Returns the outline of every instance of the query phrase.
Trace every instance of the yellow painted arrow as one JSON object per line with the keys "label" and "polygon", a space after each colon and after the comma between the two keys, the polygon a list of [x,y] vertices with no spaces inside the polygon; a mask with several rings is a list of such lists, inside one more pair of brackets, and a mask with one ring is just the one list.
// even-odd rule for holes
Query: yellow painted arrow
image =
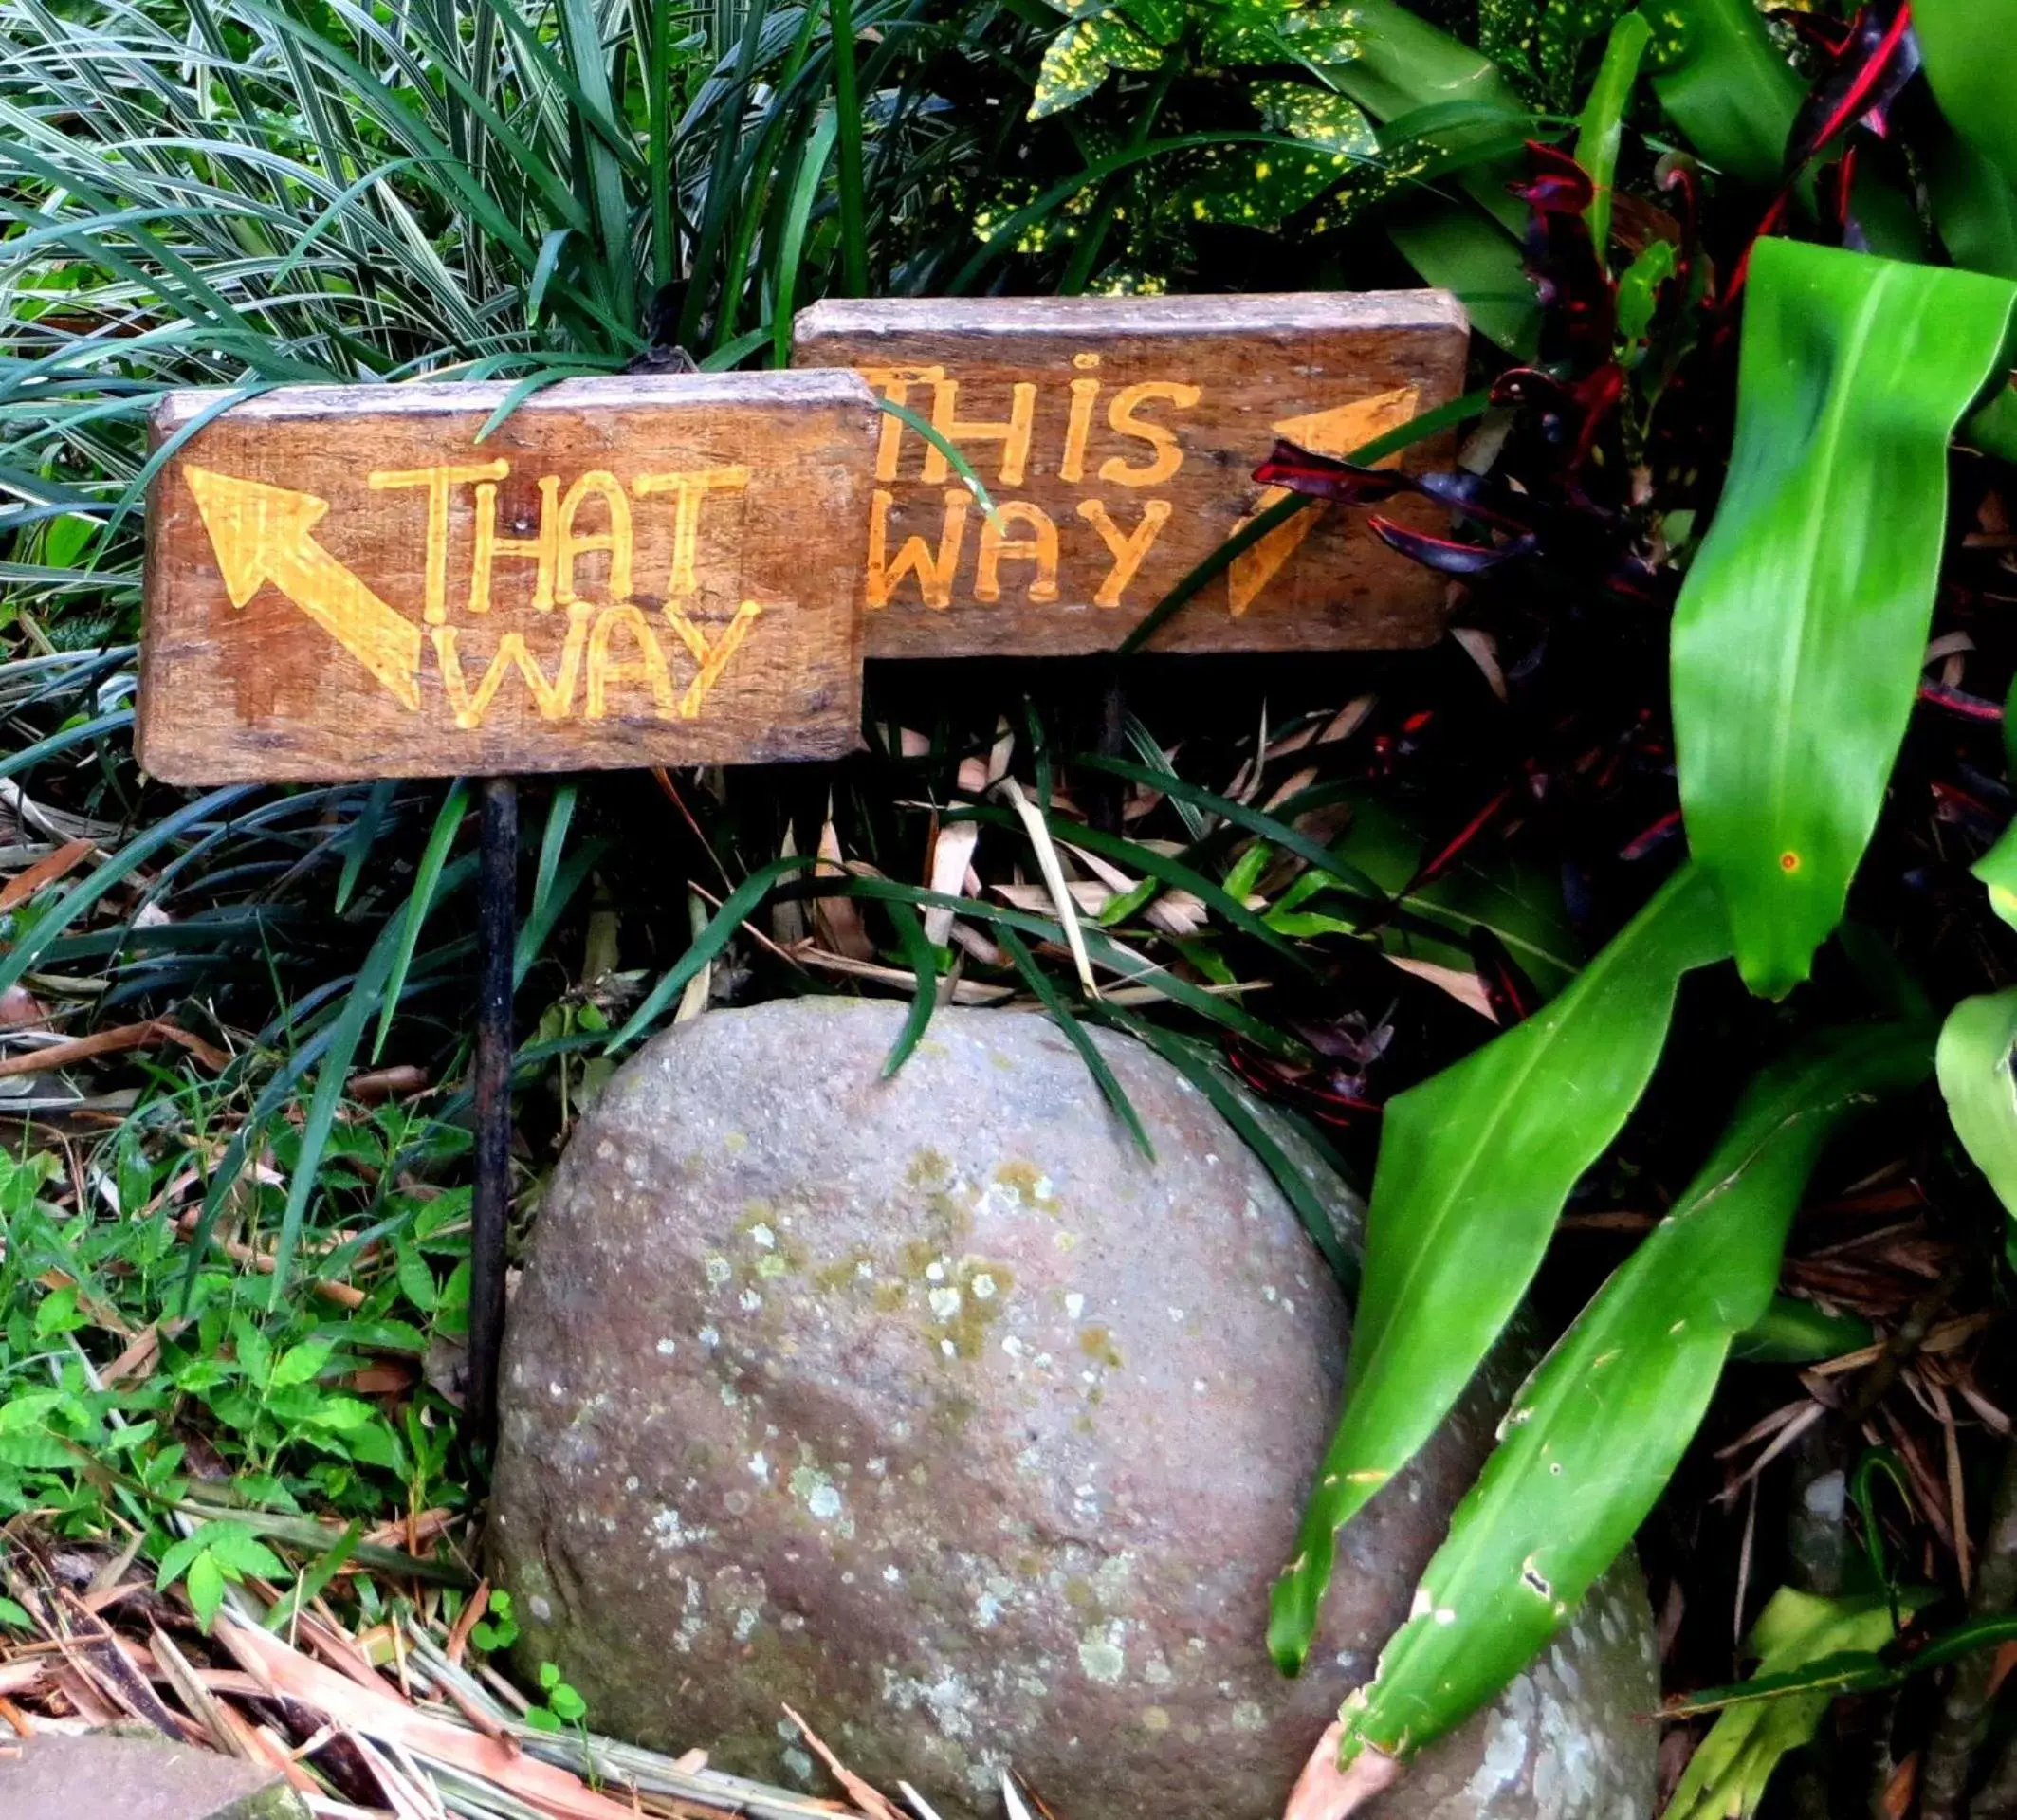
{"label": "yellow painted arrow", "polygon": [[314,542],[311,532],[331,507],[319,497],[185,465],[183,469],[208,532],[232,605],[242,609],[268,580],[361,663],[410,710],[420,707],[417,680],[422,646],[422,631],[376,596],[360,579]]}
{"label": "yellow painted arrow", "polygon": [[[1340,457],[1415,416],[1419,389],[1409,386],[1383,392],[1342,406],[1276,422],[1272,427],[1274,433],[1315,454]],[[1227,572],[1229,606],[1233,617],[1240,616],[1310,534],[1319,515],[1317,510],[1306,507],[1234,560]],[[1263,492],[1253,516],[1256,516],[1285,498],[1289,489],[1273,486]]]}

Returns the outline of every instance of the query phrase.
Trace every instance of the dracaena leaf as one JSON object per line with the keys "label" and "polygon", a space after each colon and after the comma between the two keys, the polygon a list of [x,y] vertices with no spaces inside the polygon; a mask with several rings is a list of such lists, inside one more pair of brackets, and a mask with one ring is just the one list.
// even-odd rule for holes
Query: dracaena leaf
{"label": "dracaena leaf", "polygon": [[1671,1213],[1603,1287],[1514,1398],[1496,1447],[1419,1583],[1411,1618],[1385,1646],[1375,1678],[1344,1707],[1346,1756],[1368,1745],[1403,1756],[1441,1736],[1498,1692],[1558,1628],[1616,1557],[1659,1495],[1705,1411],[1733,1340],[1769,1308],[1787,1231],[1816,1158],[1848,1116],[1883,1095],[1911,1088],[1927,1071],[1930,1032],[1890,1023],[1830,1033],[1754,1081],[1723,1137]]}
{"label": "dracaena leaf", "polygon": [[1388,1106],[1367,1221],[1365,1272],[1348,1368],[1347,1405],[1305,1515],[1297,1556],[1274,1588],[1270,1645],[1279,1664],[1293,1673],[1306,1656],[1334,1557],[1335,1535],[1421,1447],[1447,1413],[1516,1310],[1573,1184],[1614,1139],[1658,1061],[1681,975],[1728,955],[1729,940],[1713,889],[1692,867],[1677,874],[1557,998],[1527,1020]]}
{"label": "dracaena leaf", "polygon": [[1979,275],[1769,239],[1753,250],[1743,327],[1734,448],[1723,499],[1680,594],[1673,625],[1672,687],[1680,791],[1692,851],[1723,891],[1743,976],[1755,991],[1779,997],[1806,977],[1815,951],[1839,921],[1914,704],[1946,525],[1948,438],[1994,369],[2017,286]]}

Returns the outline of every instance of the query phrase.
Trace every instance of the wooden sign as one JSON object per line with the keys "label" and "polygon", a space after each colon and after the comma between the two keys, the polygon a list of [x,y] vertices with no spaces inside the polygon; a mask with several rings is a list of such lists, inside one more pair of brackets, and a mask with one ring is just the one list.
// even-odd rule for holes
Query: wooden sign
{"label": "wooden sign", "polygon": [[[853,375],[808,373],[605,377],[567,381],[528,396],[482,442],[476,437],[508,388],[455,384],[284,389],[249,399],[201,424],[161,469],[151,491],[138,748],[144,768],[175,783],[458,775],[834,756],[858,745],[861,579],[878,412]],[[217,406],[219,393],[182,393],[164,400],[152,424],[156,447]]]}
{"label": "wooden sign", "polygon": [[[925,419],[968,461],[999,508],[990,522],[940,449],[892,415],[882,421],[875,456],[866,566],[867,653],[871,658],[1073,653],[1111,649],[1164,594],[1246,520],[1283,495],[1250,480],[1278,436],[1319,453],[1342,455],[1459,393],[1469,341],[1465,315],[1447,292],[1273,296],[819,302],[796,319],[795,365],[853,366],[889,400]],[[1309,507],[1255,545],[1156,637],[1158,651],[1395,648],[1430,644],[1440,634],[1441,580],[1379,543],[1353,511]],[[1381,508],[1397,519],[1431,528],[1435,513],[1411,498]],[[1448,461],[1446,436],[1408,450],[1409,465]]]}

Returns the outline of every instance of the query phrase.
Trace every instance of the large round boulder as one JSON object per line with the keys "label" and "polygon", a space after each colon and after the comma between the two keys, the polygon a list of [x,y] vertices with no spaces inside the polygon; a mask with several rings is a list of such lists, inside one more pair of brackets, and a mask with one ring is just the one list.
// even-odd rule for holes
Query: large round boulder
{"label": "large round boulder", "polygon": [[[1366,1677],[1485,1451],[1510,1381],[1483,1382],[1421,1458],[1345,1533],[1318,1653],[1300,1682],[1279,1679],[1263,1649],[1268,1584],[1283,1563],[1338,1404],[1349,1313],[1335,1282],[1270,1175],[1190,1081],[1139,1044],[1097,1039],[1156,1149],[1143,1158],[1063,1034],[1039,1016],[944,1009],[899,1075],[881,1074],[902,1019],[898,1007],[822,999],[712,1013],[656,1040],[616,1075],[557,1167],[508,1324],[492,1535],[495,1571],[516,1593],[526,1660],[559,1662],[601,1730],[673,1750],[703,1746],[719,1769],[801,1784],[814,1774],[785,1703],[871,1781],[914,1783],[945,1816],[996,1812],[1000,1769],[1011,1764],[1063,1820],[1270,1820],[1343,1695]],[[1611,1576],[1498,1704],[1424,1756],[1381,1811],[1423,1820],[1633,1820],[1650,1811],[1657,1687],[1645,1596],[1629,1567]],[[1354,1235],[1357,1209],[1338,1184],[1334,1202]]]}

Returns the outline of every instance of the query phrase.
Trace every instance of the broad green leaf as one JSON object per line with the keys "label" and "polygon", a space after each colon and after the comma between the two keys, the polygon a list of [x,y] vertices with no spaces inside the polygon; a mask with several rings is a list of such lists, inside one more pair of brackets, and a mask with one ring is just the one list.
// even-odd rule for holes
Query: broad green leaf
{"label": "broad green leaf", "polygon": [[1626,351],[1626,363],[1631,363],[1650,327],[1657,307],[1659,288],[1676,273],[1678,261],[1674,243],[1661,239],[1652,241],[1634,258],[1618,280],[1616,297],[1616,329],[1618,340]]}
{"label": "broad green leaf", "polygon": [[587,1711],[586,1702],[576,1688],[564,1682],[559,1682],[547,1690],[549,1707],[558,1719],[568,1723],[578,1722],[584,1718]]}
{"label": "broad green leaf", "polygon": [[1950,1013],[1941,1031],[1936,1051],[1937,1078],[1951,1122],[1965,1149],[2011,1216],[2017,1217],[2017,1082],[2012,1074],[2013,1049],[2017,1049],[2017,987],[1997,993],[1963,999]]}
{"label": "broad green leaf", "polygon": [[305,1419],[314,1426],[342,1432],[357,1429],[371,1422],[377,1415],[374,1406],[358,1398],[339,1395],[320,1398]]}
{"label": "broad green leaf", "polygon": [[1161,66],[1163,49],[1113,12],[1100,12],[1070,22],[1045,50],[1028,117],[1033,121],[1070,108],[1095,92],[1114,68],[1149,72]]}
{"label": "broad green leaf", "polygon": [[[1706,1689],[1671,1701],[1664,1710],[1667,1718],[1688,1718],[1822,1690],[1834,1694],[1879,1691],[1898,1687],[1916,1676],[1942,1667],[1982,1648],[1997,1647],[2017,1638],[2017,1617],[1999,1614],[1973,1618],[1942,1632],[1904,1654],[1893,1644],[1880,1650],[1838,1650],[1791,1670],[1770,1674],[1759,1673],[1741,1683]],[[1931,1600],[1926,1590],[1899,1591],[1899,1610],[1916,1610]]]}
{"label": "broad green leaf", "polygon": [[196,1533],[173,1543],[162,1554],[157,1571],[156,1590],[164,1590],[184,1572],[205,1547],[204,1534],[200,1528]]}
{"label": "broad green leaf", "polygon": [[1971,869],[1972,875],[1986,886],[1991,910],[2001,920],[2017,928],[2017,827],[2008,828],[1992,847]]}
{"label": "broad green leaf", "polygon": [[1770,1303],[1787,1231],[1818,1154],[1851,1113],[1922,1078],[1929,1062],[1930,1031],[1889,1023],[1831,1033],[1755,1080],[1712,1155],[1669,1214],[1599,1292],[1513,1399],[1496,1447],[1419,1583],[1411,1618],[1385,1646],[1375,1677],[1345,1704],[1345,1758],[1368,1746],[1403,1757],[1439,1737],[1494,1697],[1574,1611],[1590,1586],[1609,1567],[1659,1495],[1705,1412],[1733,1336],[1757,1321]]}
{"label": "broad green leaf", "polygon": [[271,1385],[275,1389],[311,1383],[321,1371],[334,1351],[333,1343],[326,1340],[317,1339],[299,1343],[285,1350],[272,1369]]}
{"label": "broad green leaf", "polygon": [[1208,148],[1201,159],[1201,173],[1179,196],[1179,207],[1196,220],[1259,228],[1273,227],[1339,186],[1366,159],[1363,155],[1315,147],[1220,147]]}
{"label": "broad green leaf", "polygon": [[1959,432],[1960,438],[1971,446],[2006,462],[2017,463],[2017,387],[2004,385],[1967,419]]}
{"label": "broad green leaf", "polygon": [[250,1573],[270,1578],[282,1576],[287,1572],[284,1563],[243,1523],[217,1522],[205,1526],[206,1545],[209,1553],[232,1578]]}
{"label": "broad green leaf", "polygon": [[54,1390],[26,1392],[15,1395],[5,1405],[0,1406],[0,1434],[21,1432],[41,1427],[49,1414],[66,1401],[64,1392]]}
{"label": "broad green leaf", "polygon": [[[1833,1697],[1832,1688],[1735,1706],[1724,1711],[1694,1753],[1662,1820],[1746,1820],[1757,1811],[1770,1774],[1783,1756],[1812,1740]],[[1783,1586],[1763,1609],[1748,1641],[1748,1651],[1758,1658],[1757,1679],[1792,1674],[1844,1651],[1870,1652],[1892,1641],[1895,1619],[1888,1599],[1878,1595],[1827,1599]]]}
{"label": "broad green leaf", "polygon": [[231,1330],[234,1354],[241,1370],[254,1385],[265,1386],[268,1381],[272,1367],[271,1347],[265,1335],[246,1314],[241,1313],[233,1316]]}
{"label": "broad green leaf", "polygon": [[34,1332],[40,1339],[72,1331],[83,1324],[83,1317],[78,1313],[79,1294],[75,1286],[66,1284],[59,1287],[45,1296],[35,1310]]}
{"label": "broad green leaf", "polygon": [[1932,138],[1925,155],[1926,186],[1940,237],[1954,263],[1970,269],[2017,281],[2017,193],[1993,163],[1957,134]]}
{"label": "broad green leaf", "polygon": [[82,1450],[46,1432],[14,1432],[0,1435],[0,1463],[15,1469],[53,1471],[78,1467]]}
{"label": "broad green leaf", "polygon": [[1740,968],[1753,991],[1778,998],[1807,977],[1814,952],[1839,921],[1913,708],[1946,525],[1948,438],[1994,369],[2017,286],[1978,275],[1772,239],[1754,248],[1744,312],[1734,448],[1722,501],[1684,584],[1673,622],[1671,673],[1680,791],[1691,848],[1725,895]]}
{"label": "broad green leaf", "polygon": [[1762,188],[1778,182],[1790,132],[1805,96],[1805,84],[1774,46],[1754,0],[1664,0],[1650,12],[1655,31],[1653,86],[1663,110],[1706,162]]}
{"label": "broad green leaf", "polygon": [[1912,17],[1928,82],[1950,124],[2017,189],[2017,111],[2012,110],[2010,93],[2011,46],[2017,43],[2017,0],[1916,0]]}
{"label": "broad green leaf", "polygon": [[1532,284],[1527,274],[1519,244],[1501,226],[1464,203],[1446,203],[1426,207],[1391,226],[1389,238],[1425,282],[1457,294],[1476,330],[1510,354],[1527,361],[1534,358],[1539,340],[1540,310]]}
{"label": "broad green leaf", "polygon": [[1340,1529],[1414,1456],[1454,1405],[1519,1305],[1574,1183],[1613,1140],[1648,1081],[1662,1046],[1681,975],[1728,956],[1730,943],[1713,888],[1693,866],[1677,874],[1561,994],[1537,1014],[1387,1106],[1367,1222],[1364,1276],[1348,1366],[1347,1405],[1304,1517],[1297,1555],[1274,1588],[1269,1646],[1285,1671],[1298,1670],[1311,1645]]}
{"label": "broad green leaf", "polygon": [[1362,108],[1343,95],[1312,83],[1288,81],[1268,81],[1252,83],[1247,94],[1268,128],[1322,148],[1366,160],[1379,156],[1380,138]]}
{"label": "broad green leaf", "polygon": [[1325,71],[1342,94],[1384,123],[1429,104],[1466,101],[1506,112],[1517,112],[1520,101],[1503,73],[1490,58],[1408,10],[1396,0],[1351,0],[1349,7],[1307,9],[1349,22],[1351,56],[1328,65]]}
{"label": "broad green leaf", "polygon": [[205,1551],[197,1553],[190,1565],[186,1581],[186,1590],[200,1630],[208,1635],[217,1610],[222,1604],[226,1588],[225,1574],[213,1555]]}

